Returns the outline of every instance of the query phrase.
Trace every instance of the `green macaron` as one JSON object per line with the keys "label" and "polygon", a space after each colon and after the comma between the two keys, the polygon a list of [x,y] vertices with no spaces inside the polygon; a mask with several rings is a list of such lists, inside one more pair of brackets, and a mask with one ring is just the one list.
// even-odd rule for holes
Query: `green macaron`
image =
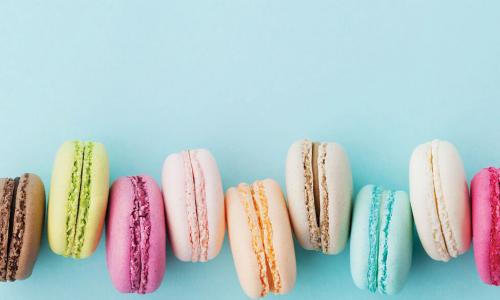
{"label": "green macaron", "polygon": [[54,163],[49,196],[48,221],[48,237],[51,250],[57,254],[78,259],[88,257],[95,251],[100,239],[107,207],[109,183],[109,163],[105,148],[101,143],[94,142],[68,141],[63,144],[58,151]]}

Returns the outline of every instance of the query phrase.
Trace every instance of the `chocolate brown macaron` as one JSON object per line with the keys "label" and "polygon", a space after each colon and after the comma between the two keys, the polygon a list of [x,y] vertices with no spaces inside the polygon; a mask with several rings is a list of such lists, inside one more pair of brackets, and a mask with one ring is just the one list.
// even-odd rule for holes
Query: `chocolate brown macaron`
{"label": "chocolate brown macaron", "polygon": [[0,178],[0,281],[13,281],[28,278],[31,274],[39,251],[43,225],[45,208],[45,192],[43,183],[37,175],[26,173],[14,179],[8,178]]}

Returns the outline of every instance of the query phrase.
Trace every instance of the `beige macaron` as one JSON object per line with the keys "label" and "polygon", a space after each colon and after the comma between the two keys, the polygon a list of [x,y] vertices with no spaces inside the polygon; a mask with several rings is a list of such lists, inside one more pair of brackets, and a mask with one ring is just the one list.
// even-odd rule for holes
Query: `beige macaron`
{"label": "beige macaron", "polygon": [[288,207],[295,234],[302,247],[309,250],[321,251],[326,254],[337,254],[344,249],[349,235],[352,200],[353,184],[351,170],[347,154],[339,144],[333,143],[319,143],[306,140],[301,140],[292,144],[289,150],[286,165],[286,184]]}
{"label": "beige macaron", "polygon": [[415,223],[420,240],[427,254],[435,260],[447,261],[464,253],[469,249],[471,241],[471,214],[468,187],[462,161],[455,147],[450,143],[445,141],[433,140],[434,141],[419,145],[414,151],[410,161],[409,180],[411,205]]}

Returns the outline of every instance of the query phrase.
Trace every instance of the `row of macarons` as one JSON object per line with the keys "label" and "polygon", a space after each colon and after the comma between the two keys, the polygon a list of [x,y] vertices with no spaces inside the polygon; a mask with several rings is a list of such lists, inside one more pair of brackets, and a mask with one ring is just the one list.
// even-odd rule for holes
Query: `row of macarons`
{"label": "row of macarons", "polygon": [[[293,288],[297,274],[292,230],[301,247],[331,255],[340,253],[345,247],[350,236],[350,257],[352,278],[357,287],[392,295],[402,289],[411,266],[412,256],[412,229],[415,222],[418,235],[427,254],[435,260],[447,261],[467,251],[474,235],[474,251],[478,272],[484,283],[500,285],[500,171],[494,168],[483,169],[473,179],[471,185],[471,202],[463,164],[456,148],[449,142],[436,140],[417,146],[410,158],[410,195],[403,191],[395,191],[372,185],[363,187],[353,202],[353,182],[348,156],[338,143],[319,143],[303,140],[291,144],[286,163],[286,201],[279,185],[272,179],[258,180],[251,184],[242,183],[223,192],[221,177],[215,160],[209,151],[204,149],[182,151],[168,156],[163,164],[161,188],[149,175],[119,177],[109,188],[109,163],[104,145],[96,142],[68,141],[59,148],[54,162],[48,202],[48,237],[50,248],[57,254],[78,259],[89,257],[98,245],[105,222],[107,267],[113,284],[118,291],[126,293],[151,293],[161,285],[166,265],[166,238],[167,232],[174,255],[181,261],[203,262],[216,258],[221,248],[227,226],[230,246],[241,287],[250,298],[262,297],[270,293],[285,294]],[[0,180],[0,282],[29,278],[35,263],[41,239],[45,210],[45,192],[43,183],[37,175],[27,173],[18,178]]]}

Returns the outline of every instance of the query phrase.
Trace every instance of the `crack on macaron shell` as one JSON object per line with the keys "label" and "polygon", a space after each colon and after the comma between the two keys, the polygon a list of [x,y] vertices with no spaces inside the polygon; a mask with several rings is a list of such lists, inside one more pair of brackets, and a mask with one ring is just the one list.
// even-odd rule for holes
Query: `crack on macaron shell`
{"label": "crack on macaron shell", "polygon": [[275,252],[273,242],[273,231],[271,222],[269,217],[268,206],[268,200],[265,193],[265,188],[262,181],[258,181],[253,184],[251,189],[253,198],[258,215],[259,223],[261,227],[262,235],[268,270],[272,276],[268,277],[270,288],[273,293],[279,293],[282,287],[280,274],[277,265]]}
{"label": "crack on macaron shell", "polygon": [[377,289],[378,271],[379,233],[380,211],[381,198],[383,190],[378,186],[374,186],[372,191],[371,198],[369,216],[369,225],[368,234],[369,244],[368,267],[367,276],[368,288],[370,292],[375,292]]}
{"label": "crack on macaron shell", "polygon": [[[30,175],[26,173],[19,179],[18,188],[19,192],[14,191],[12,204],[11,221],[10,225],[12,228],[12,232],[10,235],[10,241],[7,270],[7,280],[14,281],[18,268],[18,262],[23,244],[23,239],[25,230],[26,208],[26,200],[27,196],[26,189]],[[16,197],[18,193],[20,197]]]}
{"label": "crack on macaron shell", "polygon": [[10,214],[11,210],[12,202],[15,186],[15,181],[9,178],[5,181],[2,193],[2,198],[0,198],[0,234],[0,254],[0,281],[5,281],[7,276],[8,254],[9,250],[8,246],[9,240]]}
{"label": "crack on macaron shell", "polygon": [[149,200],[146,188],[146,183],[141,176],[131,176],[133,177],[128,177],[133,187],[134,197],[133,209],[130,215],[129,223],[130,239],[130,267],[129,271],[130,279],[130,291],[141,294],[146,294],[146,288],[148,281],[149,254],[151,226]]}
{"label": "crack on macaron shell", "polygon": [[321,143],[320,147],[318,163],[319,167],[319,182],[320,180],[319,192],[321,203],[320,227],[321,233],[321,244],[323,253],[328,253],[330,248],[329,223],[329,198],[327,181],[326,174],[327,145],[326,143]]}
{"label": "crack on macaron shell", "polygon": [[205,179],[204,173],[199,160],[198,159],[196,150],[189,151],[189,155],[193,173],[193,178],[195,190],[195,201],[197,218],[199,237],[199,248],[200,246],[199,255],[198,260],[202,262],[206,262],[208,257],[209,234],[208,225],[207,207],[206,202]]}
{"label": "crack on macaron shell", "polygon": [[490,174],[490,189],[492,192],[490,196],[491,218],[490,236],[489,251],[489,273],[492,284],[497,286],[500,285],[500,177],[499,170],[491,167],[487,169]]}
{"label": "crack on macaron shell", "polygon": [[321,249],[321,240],[320,231],[317,220],[315,204],[314,193],[314,185],[313,162],[313,143],[309,141],[304,141],[302,145],[302,158],[305,182],[304,187],[304,195],[307,218],[309,231],[309,240],[313,248],[313,249],[317,250]]}
{"label": "crack on macaron shell", "polygon": [[251,189],[247,184],[239,184],[237,189],[239,194],[240,200],[245,212],[247,219],[247,224],[251,234],[252,240],[252,249],[256,258],[259,271],[259,278],[261,285],[261,290],[259,294],[263,298],[269,291],[269,287],[267,266],[265,253],[261,229],[254,204]]}
{"label": "crack on macaron shell", "polygon": [[387,269],[388,248],[389,228],[392,218],[394,202],[395,202],[395,195],[394,191],[387,191],[387,199],[384,206],[384,213],[385,217],[383,220],[382,235],[383,233],[383,243],[382,248],[380,266],[381,264],[381,276],[379,273],[379,289],[381,293],[385,294],[387,287],[387,276],[388,278]]}
{"label": "crack on macaron shell", "polygon": [[87,142],[84,146],[83,162],[82,169],[81,184],[79,200],[77,221],[76,225],[75,236],[73,244],[73,249],[72,253],[73,257],[78,258],[80,257],[81,252],[85,239],[85,232],[86,224],[88,219],[88,215],[90,204],[90,193],[91,188],[90,186],[92,178],[91,174],[92,166],[93,146],[94,146],[92,142]]}
{"label": "crack on macaron shell", "polygon": [[189,240],[191,247],[191,261],[198,261],[200,249],[200,234],[199,229],[197,212],[196,205],[196,195],[194,179],[194,175],[189,153],[188,151],[183,151],[182,154],[184,169],[185,178],[184,179],[185,191],[186,211],[189,230]]}
{"label": "crack on macaron shell", "polygon": [[76,225],[78,214],[78,209],[80,193],[81,186],[84,149],[84,145],[79,141],[74,141],[74,159],[72,168],[70,189],[66,203],[66,246],[64,252],[64,256],[71,256],[72,252],[76,229]]}
{"label": "crack on macaron shell", "polygon": [[443,237],[447,253],[449,256],[454,257],[458,256],[458,251],[456,243],[452,229],[450,223],[447,211],[445,204],[443,192],[441,184],[441,180],[440,176],[438,155],[439,141],[433,141],[431,145],[431,157],[432,171],[434,186],[434,196],[437,213],[441,228],[441,232]]}

